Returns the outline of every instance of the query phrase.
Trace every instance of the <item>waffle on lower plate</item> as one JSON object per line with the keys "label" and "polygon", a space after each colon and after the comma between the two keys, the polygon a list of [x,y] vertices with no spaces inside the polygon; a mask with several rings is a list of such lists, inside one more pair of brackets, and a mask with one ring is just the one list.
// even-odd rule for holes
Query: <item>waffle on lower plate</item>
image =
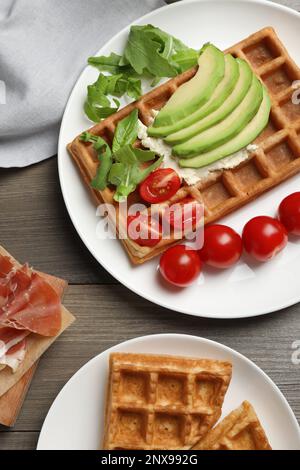
{"label": "waffle on lower plate", "polygon": [[230,363],[203,359],[184,358],[175,356],[161,356],[145,354],[115,353],[110,355],[110,369],[106,405],[105,432],[103,448],[123,450],[138,449],[146,450],[159,449],[163,450],[180,449],[189,449],[199,441],[212,427],[220,417],[224,398],[231,379],[232,367]]}
{"label": "waffle on lower plate", "polygon": [[233,411],[226,417],[199,442],[193,449],[198,450],[271,450],[271,447],[259,420],[253,408],[249,402],[245,401],[239,408]]}
{"label": "waffle on lower plate", "polygon": [[[267,87],[272,101],[272,108],[268,126],[256,140],[260,148],[236,169],[215,172],[205,181],[192,186],[183,185],[174,197],[164,205],[169,205],[179,201],[189,195],[204,204],[205,223],[211,223],[246,204],[300,171],[300,105],[293,104],[292,97],[295,92],[293,82],[300,79],[300,70],[294,62],[272,28],[268,27],[252,35],[226,51],[249,62],[254,71]],[[152,109],[160,109],[180,85],[192,78],[196,71],[196,67],[172,79],[145,95],[139,100],[129,105],[90,129],[91,133],[102,136],[111,144],[117,123],[131,112],[134,108],[138,108],[140,120],[147,126],[152,118]],[[99,162],[91,144],[82,143],[78,137],[67,147],[76,163],[84,180],[92,192],[97,203],[113,203],[118,213],[118,204],[113,201],[113,188],[107,188],[103,191],[92,190],[90,183],[95,175]],[[134,264],[140,264],[162,252],[171,245],[179,241],[173,235],[168,239],[162,239],[154,248],[142,247],[129,238],[122,240],[129,257]],[[140,202],[137,191],[128,198],[129,205],[134,202]]]}

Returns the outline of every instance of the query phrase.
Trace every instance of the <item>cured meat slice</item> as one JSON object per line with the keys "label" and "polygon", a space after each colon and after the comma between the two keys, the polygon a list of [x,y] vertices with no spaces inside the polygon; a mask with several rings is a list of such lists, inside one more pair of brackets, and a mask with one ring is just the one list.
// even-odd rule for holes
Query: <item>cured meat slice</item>
{"label": "cured meat slice", "polygon": [[0,290],[0,327],[11,327],[19,330],[25,329],[31,332],[39,334],[43,336],[56,336],[60,330],[61,326],[61,302],[59,296],[49,283],[44,280],[40,275],[34,272],[26,265],[17,269],[12,266],[11,271],[7,272],[9,265],[6,260],[0,258],[0,269],[3,273],[1,286],[2,292],[2,296]]}
{"label": "cured meat slice", "polygon": [[3,278],[4,278],[12,271],[14,266],[9,257],[7,256],[0,256],[0,279]]}
{"label": "cured meat slice", "polygon": [[11,275],[14,273],[14,266],[9,257],[5,256],[0,256],[0,307],[4,305],[7,301],[10,293],[10,285],[9,283]]}
{"label": "cured meat slice", "polygon": [[20,364],[24,359],[26,352],[26,338],[30,333],[30,331],[22,330],[17,330],[9,327],[0,328],[0,370],[5,367],[8,366],[15,372]]}

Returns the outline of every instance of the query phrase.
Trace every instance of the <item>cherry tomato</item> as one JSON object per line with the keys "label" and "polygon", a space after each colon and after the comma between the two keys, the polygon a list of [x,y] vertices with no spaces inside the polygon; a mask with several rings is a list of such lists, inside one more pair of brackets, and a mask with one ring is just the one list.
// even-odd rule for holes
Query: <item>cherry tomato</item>
{"label": "cherry tomato", "polygon": [[277,254],[284,249],[287,244],[288,238],[286,229],[280,221],[271,217],[265,216],[260,216],[252,219],[245,225],[243,232],[243,242],[246,251],[257,260],[262,262],[270,260]]}
{"label": "cherry tomato", "polygon": [[185,227],[194,227],[198,223],[201,216],[202,215],[199,210],[201,208],[200,204],[196,200],[191,197],[186,197],[177,204],[170,206],[169,219],[170,226],[175,230],[179,230],[184,231]]}
{"label": "cherry tomato", "polygon": [[184,245],[177,245],[170,248],[163,253],[160,260],[160,272],[165,279],[172,284],[181,287],[185,287],[191,284],[198,276],[201,271],[202,264],[197,251],[189,248]]}
{"label": "cherry tomato", "polygon": [[287,231],[295,235],[300,236],[300,192],[295,192],[284,199],[281,203],[279,209],[279,218],[283,225],[286,227]]}
{"label": "cherry tomato", "polygon": [[179,177],[176,172],[172,169],[168,168],[154,170],[139,186],[139,192],[142,199],[147,202],[151,203],[160,203],[165,201],[169,199],[177,192],[181,185],[181,181]]}
{"label": "cherry tomato", "polygon": [[127,229],[129,237],[141,246],[153,247],[157,245],[162,237],[162,229],[161,225],[157,219],[146,214],[140,214],[138,213],[134,215],[129,215],[127,219]]}
{"label": "cherry tomato", "polygon": [[241,236],[231,228],[225,225],[215,224],[216,225],[211,225],[205,228],[204,233],[204,245],[199,254],[202,261],[213,267],[222,269],[231,267],[233,265],[240,259],[243,249]]}

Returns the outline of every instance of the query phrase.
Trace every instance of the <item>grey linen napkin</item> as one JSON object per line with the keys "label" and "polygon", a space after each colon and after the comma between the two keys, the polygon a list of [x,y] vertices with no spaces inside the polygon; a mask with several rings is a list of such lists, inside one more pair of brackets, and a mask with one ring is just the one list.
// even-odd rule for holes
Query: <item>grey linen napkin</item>
{"label": "grey linen napkin", "polygon": [[22,167],[38,162],[55,154],[57,150],[57,141],[60,122],[67,99],[74,84],[85,64],[88,56],[93,54],[111,37],[127,25],[142,15],[166,4],[162,0],[1,0],[0,5],[0,167]]}

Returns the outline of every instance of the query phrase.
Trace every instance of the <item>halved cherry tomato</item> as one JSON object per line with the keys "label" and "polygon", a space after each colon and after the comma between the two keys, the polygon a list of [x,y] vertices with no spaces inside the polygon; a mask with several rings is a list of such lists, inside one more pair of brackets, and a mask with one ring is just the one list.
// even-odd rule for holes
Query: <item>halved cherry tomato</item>
{"label": "halved cherry tomato", "polygon": [[205,228],[204,233],[204,245],[199,253],[202,261],[213,267],[223,269],[228,268],[237,263],[241,256],[243,248],[241,236],[231,228],[225,225],[215,224]]}
{"label": "halved cherry tomato", "polygon": [[189,285],[197,278],[201,271],[202,264],[197,251],[183,245],[177,245],[170,248],[163,253],[160,260],[160,271],[163,277],[170,283],[179,287],[185,287]]}
{"label": "halved cherry tomato", "polygon": [[245,225],[243,232],[243,242],[246,251],[257,260],[263,262],[271,259],[284,249],[287,244],[288,240],[287,232],[282,223],[278,220],[268,216],[260,216],[252,219]]}
{"label": "halved cherry tomato", "polygon": [[200,203],[191,197],[187,197],[170,207],[170,210],[168,214],[168,218],[170,226],[175,230],[179,230],[184,231],[185,227],[189,226],[194,227],[200,220],[201,215],[199,210],[197,209],[201,208]]}
{"label": "halved cherry tomato", "polygon": [[284,199],[281,203],[279,209],[279,218],[282,224],[284,225],[288,232],[298,236],[300,236],[300,192],[295,192]]}
{"label": "halved cherry tomato", "polygon": [[139,192],[142,199],[147,202],[151,203],[160,203],[165,201],[171,198],[177,191],[181,185],[181,181],[177,173],[173,169],[167,168],[154,170],[139,186]]}
{"label": "halved cherry tomato", "polygon": [[153,247],[157,245],[162,237],[162,229],[161,225],[158,220],[150,216],[150,215],[138,213],[134,215],[129,215],[127,219],[127,230],[129,237],[141,246]]}

